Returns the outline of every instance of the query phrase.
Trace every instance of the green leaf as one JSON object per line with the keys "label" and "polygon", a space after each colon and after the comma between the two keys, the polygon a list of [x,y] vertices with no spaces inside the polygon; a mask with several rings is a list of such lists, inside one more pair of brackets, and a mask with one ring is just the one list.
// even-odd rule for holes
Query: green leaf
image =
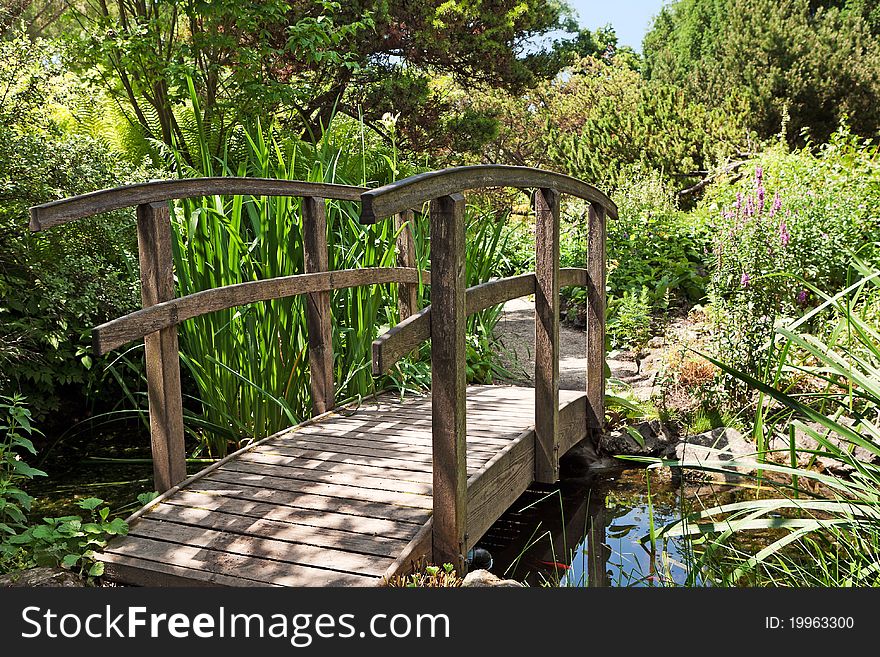
{"label": "green leaf", "polygon": [[87,510],[93,510],[104,503],[104,500],[94,497],[90,497],[77,502],[77,505],[81,508]]}
{"label": "green leaf", "polygon": [[119,518],[114,518],[110,523],[106,532],[121,535],[126,535],[129,528],[127,524],[123,519]]}
{"label": "green leaf", "polygon": [[12,462],[12,470],[17,474],[30,478],[37,476],[47,476],[47,473],[43,471],[30,466],[23,461],[16,460]]}
{"label": "green leaf", "polygon": [[104,562],[95,562],[91,567],[88,572],[88,576],[93,577],[99,577],[103,575],[104,571]]}
{"label": "green leaf", "polygon": [[62,566],[69,569],[74,567],[80,559],[80,555],[74,554],[66,554],[62,561]]}

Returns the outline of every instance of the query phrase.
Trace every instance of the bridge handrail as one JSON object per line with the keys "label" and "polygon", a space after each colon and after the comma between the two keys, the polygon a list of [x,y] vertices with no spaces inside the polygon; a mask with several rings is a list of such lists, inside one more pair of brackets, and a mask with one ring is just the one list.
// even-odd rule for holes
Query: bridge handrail
{"label": "bridge handrail", "polygon": [[175,326],[187,320],[210,313],[262,301],[266,301],[319,292],[326,292],[360,286],[393,283],[430,285],[430,275],[429,271],[400,267],[371,267],[294,275],[256,280],[204,290],[138,310],[95,327],[92,331],[93,343],[96,355],[100,356],[127,343],[144,337],[156,331]]}
{"label": "bridge handrail", "polygon": [[196,198],[219,195],[228,196],[246,195],[253,196],[318,197],[326,199],[358,201],[366,188],[343,185],[274,179],[235,177],[204,177],[153,181],[101,190],[46,203],[30,208],[30,230],[35,232],[77,219],[124,208],[179,199]]}
{"label": "bridge handrail", "polygon": [[572,177],[558,173],[526,167],[501,165],[475,165],[449,168],[420,174],[361,193],[361,222],[366,224],[375,223],[379,220],[418,206],[428,201],[452,194],[479,188],[504,187],[538,189],[553,189],[560,193],[574,196],[601,205],[612,219],[617,219],[617,207],[610,198],[594,186]]}
{"label": "bridge handrail", "polygon": [[[394,364],[409,353],[422,342],[431,338],[431,306],[429,305],[417,313],[402,321],[378,337],[372,344],[372,372],[374,376],[379,376],[389,371]],[[495,280],[471,287],[466,290],[466,314],[469,316],[492,306],[535,293],[537,281],[534,272]],[[559,287],[578,286],[586,286],[587,270],[583,268],[560,268]]]}

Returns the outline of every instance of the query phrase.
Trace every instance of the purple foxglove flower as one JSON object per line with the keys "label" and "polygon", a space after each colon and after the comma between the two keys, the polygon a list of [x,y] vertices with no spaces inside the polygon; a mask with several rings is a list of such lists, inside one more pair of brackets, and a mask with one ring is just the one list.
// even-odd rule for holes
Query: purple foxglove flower
{"label": "purple foxglove flower", "polygon": [[763,211],[765,203],[765,190],[762,184],[759,183],[757,190],[757,213],[760,215]]}
{"label": "purple foxglove flower", "polygon": [[791,237],[786,224],[784,221],[780,223],[779,231],[780,241],[783,247],[787,246],[789,244]]}
{"label": "purple foxglove flower", "polygon": [[770,213],[771,217],[775,215],[781,208],[782,204],[781,197],[778,191],[776,191]]}
{"label": "purple foxglove flower", "polygon": [[750,277],[747,273],[743,273],[741,279],[741,286],[746,287],[749,285],[750,281]]}
{"label": "purple foxglove flower", "polygon": [[754,213],[754,203],[750,194],[746,199],[746,205],[745,212],[746,216],[751,217]]}
{"label": "purple foxglove flower", "polygon": [[802,306],[806,304],[808,298],[808,294],[807,290],[802,290],[797,294],[797,299],[798,303]]}
{"label": "purple foxglove flower", "polygon": [[760,185],[763,178],[763,167],[759,166],[756,169],[756,182]]}
{"label": "purple foxglove flower", "polygon": [[735,200],[734,206],[737,210],[741,209],[743,204],[743,196],[741,192],[738,192],[737,195],[736,202]]}

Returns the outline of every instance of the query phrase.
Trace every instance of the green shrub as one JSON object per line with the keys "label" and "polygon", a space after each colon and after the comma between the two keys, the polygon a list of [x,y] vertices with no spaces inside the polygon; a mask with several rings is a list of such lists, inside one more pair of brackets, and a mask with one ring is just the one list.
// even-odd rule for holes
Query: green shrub
{"label": "green shrub", "polygon": [[645,345],[651,336],[651,305],[646,287],[642,287],[640,292],[625,291],[621,297],[613,299],[608,308],[609,320],[606,326],[606,336],[612,348],[624,348],[631,347],[637,350]]}
{"label": "green shrub", "polygon": [[715,239],[710,295],[715,319],[717,353],[722,360],[740,370],[757,376],[766,360],[766,351],[777,320],[799,316],[814,306],[818,298],[815,289],[838,289],[846,285],[849,263],[856,252],[869,256],[880,233],[880,163],[877,159],[877,147],[859,143],[843,129],[817,155],[805,150],[788,153],[782,146],[771,148],[751,165],[742,182],[735,186],[719,185],[704,199],[703,210],[712,214]]}

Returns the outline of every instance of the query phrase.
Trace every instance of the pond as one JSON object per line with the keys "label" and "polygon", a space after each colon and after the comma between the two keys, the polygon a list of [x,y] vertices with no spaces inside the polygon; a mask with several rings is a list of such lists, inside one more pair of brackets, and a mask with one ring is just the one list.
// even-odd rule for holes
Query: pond
{"label": "pond", "polygon": [[493,560],[491,571],[498,576],[526,582],[529,586],[604,587],[706,585],[694,568],[692,546],[684,538],[648,539],[653,525],[656,531],[693,510],[732,501],[741,492],[726,486],[703,485],[699,487],[658,480],[654,473],[649,481],[645,469],[622,469],[599,477],[564,480],[554,487],[531,487],[492,527],[475,547],[488,550]]}

